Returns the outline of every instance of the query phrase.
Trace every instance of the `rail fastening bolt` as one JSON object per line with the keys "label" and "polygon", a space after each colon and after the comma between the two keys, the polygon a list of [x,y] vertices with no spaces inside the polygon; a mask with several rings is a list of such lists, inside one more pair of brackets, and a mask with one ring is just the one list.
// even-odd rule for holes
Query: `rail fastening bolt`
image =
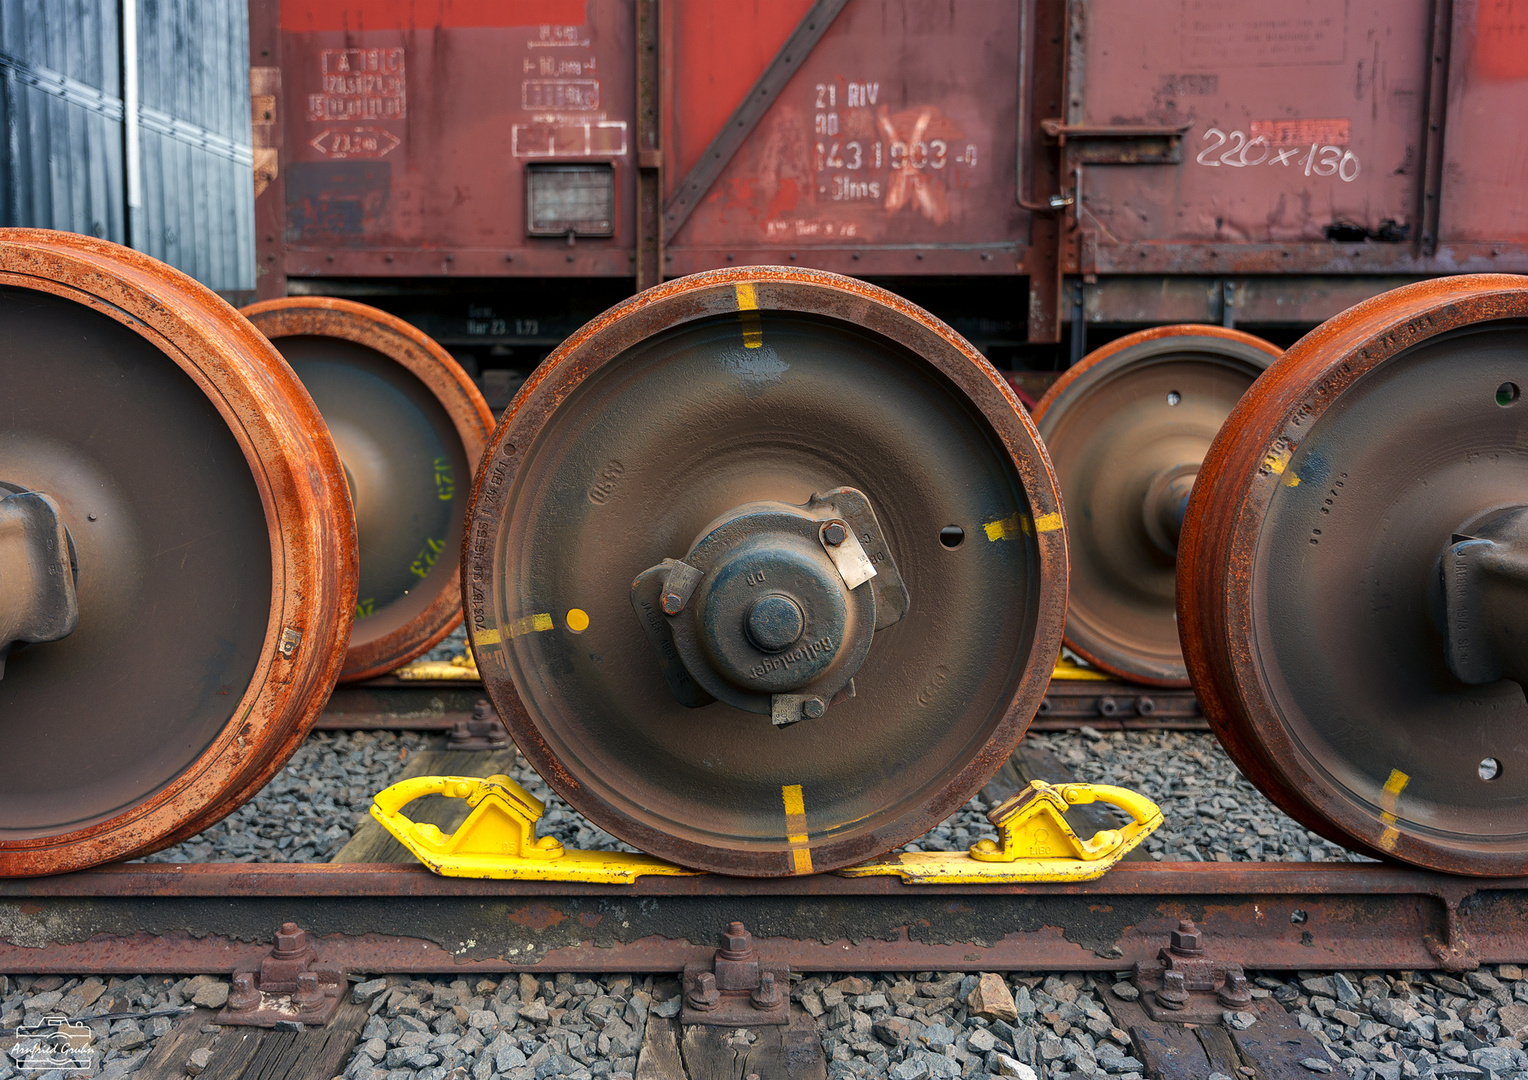
{"label": "rail fastening bolt", "polygon": [[234,1011],[246,1011],[257,1007],[263,998],[255,986],[255,974],[251,972],[239,972],[232,976],[232,988],[227,1000],[228,1007]]}
{"label": "rail fastening bolt", "polygon": [[686,994],[685,1001],[693,1009],[704,1012],[714,1010],[720,1002],[720,992],[716,985],[715,975],[706,971],[696,977],[695,986]]}
{"label": "rail fastening bolt", "polygon": [[760,976],[760,984],[751,994],[751,1002],[754,1008],[762,1010],[769,1010],[778,1007],[782,1000],[781,995],[775,983],[775,978],[773,972],[763,972]]}

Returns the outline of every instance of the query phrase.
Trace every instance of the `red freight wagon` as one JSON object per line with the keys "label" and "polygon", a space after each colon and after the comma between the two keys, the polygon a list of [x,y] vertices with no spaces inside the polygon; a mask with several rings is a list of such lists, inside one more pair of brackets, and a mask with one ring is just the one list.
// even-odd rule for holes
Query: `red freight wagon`
{"label": "red freight wagon", "polygon": [[260,292],[360,292],[406,313],[455,348],[488,364],[519,346],[547,344],[632,286],[731,263],[811,265],[882,280],[931,304],[981,345],[1051,367],[1064,322],[1135,325],[1188,320],[1300,329],[1373,292],[1422,275],[1473,270],[1528,270],[1528,3],[1516,0],[682,0],[251,0]]}

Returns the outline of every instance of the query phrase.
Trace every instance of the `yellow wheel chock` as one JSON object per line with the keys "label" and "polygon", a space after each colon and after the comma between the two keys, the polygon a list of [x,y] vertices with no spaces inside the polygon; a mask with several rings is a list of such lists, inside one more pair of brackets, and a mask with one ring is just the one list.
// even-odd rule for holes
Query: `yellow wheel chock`
{"label": "yellow wheel chock", "polygon": [[434,680],[449,679],[474,680],[480,677],[472,654],[469,652],[446,661],[417,660],[392,671],[394,676],[403,680]]}
{"label": "yellow wheel chock", "polygon": [[[445,876],[503,879],[589,882],[627,884],[644,875],[691,875],[699,873],[641,854],[568,849],[554,837],[535,837],[535,825],[546,807],[506,774],[480,778],[427,776],[405,779],[376,794],[370,811],[373,817],[431,870]],[[474,808],[454,833],[446,834],[433,824],[414,822],[401,813],[403,807],[417,798],[436,794],[465,800]]]}
{"label": "yellow wheel chock", "polygon": [[1114,676],[1090,666],[1085,666],[1062,653],[1053,666],[1052,680],[1073,681],[1110,681]]}
{"label": "yellow wheel chock", "polygon": [[[898,875],[908,884],[986,884],[1084,881],[1099,878],[1164,822],[1161,810],[1153,801],[1135,792],[1115,786],[1074,783],[1055,785],[1036,780],[989,812],[988,819],[998,828],[999,840],[981,839],[966,852],[907,852],[835,872],[846,877]],[[1087,840],[1080,839],[1063,816],[1070,807],[1096,802],[1108,803],[1126,811],[1134,820],[1119,829],[1102,830]]]}

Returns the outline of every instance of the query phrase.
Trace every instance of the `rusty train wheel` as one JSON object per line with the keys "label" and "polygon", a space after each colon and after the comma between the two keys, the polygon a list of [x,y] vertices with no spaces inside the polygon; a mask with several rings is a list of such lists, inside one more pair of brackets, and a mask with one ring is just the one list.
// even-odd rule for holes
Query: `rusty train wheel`
{"label": "rusty train wheel", "polygon": [[2,530],[6,567],[52,565],[33,581],[73,582],[76,621],[35,632],[63,607],[42,593],[19,593],[8,573],[0,701],[0,876],[58,873],[156,849],[192,821],[210,823],[232,810],[253,779],[281,764],[310,726],[339,673],[355,592],[354,532],[337,457],[309,397],[269,343],[213,293],[154,259],[93,238],[38,230],[0,230],[0,362],[8,389],[0,403],[0,482],[36,507],[45,499],[55,507],[58,545],[18,542],[21,530]]}
{"label": "rusty train wheel", "polygon": [[1122,337],[1091,353],[1056,382],[1038,405],[1033,417],[1054,463],[1066,510],[1071,561],[1066,644],[1096,666],[1121,678],[1156,686],[1189,686],[1178,638],[1174,587],[1177,544],[1185,503],[1204,454],[1233,405],[1281,350],[1264,340],[1230,328],[1181,324],[1150,329]]}
{"label": "rusty train wheel", "polygon": [[1186,517],[1180,554],[1179,612],[1184,653],[1214,731],[1243,771],[1292,817],[1340,844],[1443,871],[1494,876],[1528,872],[1528,760],[1521,735],[1528,718],[1514,553],[1521,550],[1528,476],[1519,388],[1528,387],[1528,278],[1479,274],[1407,286],[1362,303],[1330,320],[1292,347],[1237,405],[1207,456]]}
{"label": "rusty train wheel", "polygon": [[334,298],[292,297],[257,303],[241,311],[278,349],[301,378],[328,424],[346,471],[356,512],[361,571],[356,616],[341,682],[384,674],[424,653],[461,622],[461,604],[458,563],[468,486],[495,421],[484,399],[462,367],[432,339],[403,320],[366,305]]}
{"label": "rusty train wheel", "polygon": [[961,337],[917,307],[870,285],[824,272],[754,266],[701,274],[648,290],[585,326],[543,363],[497,428],[475,482],[463,571],[470,639],[488,690],[526,757],[559,793],[597,824],[640,848],[692,867],[749,877],[829,870],[866,859],[922,834],[965,802],[1012,752],[1041,700],[1065,617],[1066,549],[1052,469],[1033,427],[1001,378]]}

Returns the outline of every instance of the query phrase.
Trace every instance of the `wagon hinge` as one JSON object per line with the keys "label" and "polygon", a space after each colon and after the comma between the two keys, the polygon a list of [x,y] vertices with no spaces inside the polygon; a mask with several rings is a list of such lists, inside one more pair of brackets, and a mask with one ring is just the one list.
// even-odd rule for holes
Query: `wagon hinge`
{"label": "wagon hinge", "polygon": [[660,0],[638,0],[636,56],[637,86],[636,142],[637,158],[637,194],[635,272],[637,290],[641,291],[662,282],[663,267],[661,107],[662,103],[662,34]]}
{"label": "wagon hinge", "polygon": [[692,168],[679,182],[664,206],[663,242],[670,242],[701,199],[717,179],[848,1],[844,0],[815,0],[782,48]]}
{"label": "wagon hinge", "polygon": [[1476,888],[1466,885],[1444,885],[1434,894],[1443,906],[1444,916],[1442,934],[1424,933],[1423,944],[1443,970],[1456,973],[1479,968],[1481,962],[1475,953],[1473,944],[1465,931],[1462,916],[1468,913],[1468,905],[1476,893]]}
{"label": "wagon hinge", "polygon": [[1067,149],[1070,162],[1086,164],[1176,164],[1181,162],[1181,140],[1191,124],[1173,126],[1123,125],[1102,126],[1069,124],[1060,119],[1050,118],[1041,121],[1042,132]]}
{"label": "wagon hinge", "polygon": [[[1066,244],[1063,253],[1063,269],[1066,274],[1081,275],[1083,284],[1091,285],[1097,283],[1098,271],[1099,230],[1083,226],[1071,231],[1068,235],[1071,242]],[[1072,205],[1070,196],[1066,205]]]}

